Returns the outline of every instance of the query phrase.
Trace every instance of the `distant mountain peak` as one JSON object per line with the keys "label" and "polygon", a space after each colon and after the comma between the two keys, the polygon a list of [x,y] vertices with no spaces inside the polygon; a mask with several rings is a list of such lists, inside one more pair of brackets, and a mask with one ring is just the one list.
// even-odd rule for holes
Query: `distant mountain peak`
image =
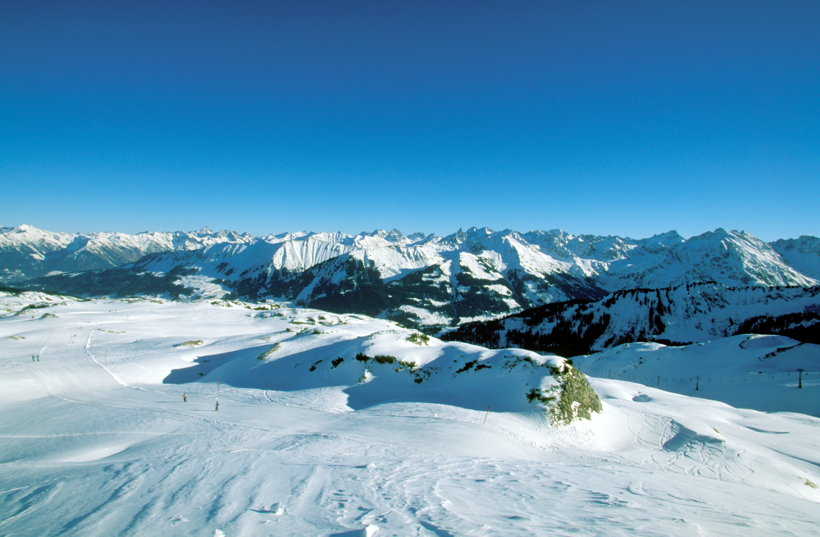
{"label": "distant mountain peak", "polygon": [[655,239],[674,240],[679,241],[685,240],[680,234],[677,230],[669,230],[669,231],[657,234],[650,237],[650,239]]}
{"label": "distant mountain peak", "polygon": [[381,229],[377,229],[369,233],[362,233],[362,235],[370,236],[379,237],[391,242],[398,242],[403,240],[407,238],[401,231],[395,228],[390,229],[392,230]]}
{"label": "distant mountain peak", "polygon": [[33,233],[38,234],[61,234],[58,233],[46,231],[29,224],[22,224],[17,226],[12,227],[0,228],[0,232],[10,232],[22,234],[29,234]]}

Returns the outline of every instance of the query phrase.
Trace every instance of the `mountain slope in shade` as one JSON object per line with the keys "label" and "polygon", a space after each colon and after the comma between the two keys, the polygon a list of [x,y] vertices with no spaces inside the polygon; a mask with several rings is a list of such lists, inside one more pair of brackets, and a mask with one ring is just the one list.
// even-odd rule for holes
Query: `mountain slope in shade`
{"label": "mountain slope in shade", "polygon": [[772,248],[781,255],[785,262],[795,269],[808,276],[816,280],[820,280],[820,238],[805,235],[795,239],[782,239],[771,243]]}
{"label": "mountain slope in shade", "polygon": [[778,322],[763,323],[764,319],[792,318],[782,329],[794,337],[804,335],[813,342],[820,327],[819,287],[729,287],[716,283],[698,283],[658,289],[642,289],[619,291],[597,301],[579,301],[541,306],[498,320],[468,323],[444,335],[444,339],[464,341],[494,347],[513,346],[568,355],[576,355],[604,349],[627,342],[646,341],[697,342],[732,335],[750,327],[778,328]]}

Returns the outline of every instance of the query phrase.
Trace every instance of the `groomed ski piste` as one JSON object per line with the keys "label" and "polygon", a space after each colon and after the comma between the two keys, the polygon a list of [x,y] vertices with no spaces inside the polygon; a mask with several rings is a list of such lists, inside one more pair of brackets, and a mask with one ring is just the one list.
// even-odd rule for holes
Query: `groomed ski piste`
{"label": "groomed ski piste", "polygon": [[[527,388],[550,388],[549,367],[560,367],[564,359],[511,349],[493,350],[429,338],[385,320],[268,305],[150,300],[80,300],[28,293],[0,295],[0,536],[39,536],[412,536],[711,535],[722,536],[820,535],[820,415],[819,348],[780,337],[741,336],[680,349],[638,345],[574,360],[583,371],[643,381],[588,378],[603,403],[603,411],[565,425],[552,425],[542,407],[527,399]],[[685,394],[694,376],[705,382],[693,396]],[[653,387],[665,370],[669,392]],[[806,369],[800,391],[795,369]]]}

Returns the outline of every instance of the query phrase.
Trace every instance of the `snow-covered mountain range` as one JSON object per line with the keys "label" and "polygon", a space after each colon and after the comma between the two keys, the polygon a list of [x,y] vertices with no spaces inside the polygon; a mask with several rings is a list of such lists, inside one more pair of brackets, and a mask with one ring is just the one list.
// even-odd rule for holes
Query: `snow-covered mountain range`
{"label": "snow-covered mountain range", "polygon": [[[526,308],[575,299],[596,300],[612,292],[636,288],[664,288],[699,282],[716,282],[725,286],[816,286],[820,281],[820,239],[810,236],[767,243],[747,233],[720,229],[685,239],[674,231],[639,240],[612,236],[574,235],[559,230],[522,233],[510,230],[495,232],[487,228],[473,228],[442,237],[382,230],[354,235],[339,233],[286,233],[256,238],[233,232],[215,232],[75,235],[50,233],[25,226],[0,229],[0,269],[6,282],[29,280],[24,286],[81,295],[165,294],[171,296],[230,296],[255,300],[267,298],[339,312],[355,312],[386,317],[433,331],[446,326],[518,312]],[[81,275],[52,274],[56,271],[73,272],[94,269]]]}
{"label": "snow-covered mountain range", "polygon": [[54,272],[74,272],[109,269],[133,262],[148,254],[179,250],[192,250],[219,243],[236,243],[251,240],[250,236],[228,231],[214,232],[206,228],[193,232],[146,232],[135,234],[104,232],[81,234],[45,231],[29,225],[0,228],[0,282],[10,282],[35,278]]}

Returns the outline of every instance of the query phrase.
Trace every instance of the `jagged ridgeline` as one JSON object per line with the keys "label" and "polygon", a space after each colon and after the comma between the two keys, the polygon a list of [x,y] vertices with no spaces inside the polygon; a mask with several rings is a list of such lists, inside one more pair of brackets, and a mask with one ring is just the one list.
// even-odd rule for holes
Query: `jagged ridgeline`
{"label": "jagged ridgeline", "polygon": [[[289,233],[259,237],[225,231],[126,234],[102,233],[83,235],[47,232],[28,226],[0,229],[0,282],[24,288],[82,296],[162,296],[174,299],[201,298],[235,298],[254,301],[270,299],[337,312],[359,313],[387,318],[432,334],[466,323],[511,315],[529,308],[570,301],[594,302],[624,290],[670,288],[693,282],[713,281],[730,288],[757,286],[771,288],[816,286],[820,277],[820,240],[811,237],[767,243],[745,233],[719,229],[687,240],[673,232],[638,240],[613,236],[572,235],[562,231],[515,232],[473,228],[444,237],[381,231],[351,235],[340,233]],[[597,330],[604,330],[605,318],[592,316],[584,336],[591,346]],[[656,325],[663,319],[663,301],[657,303],[652,325],[643,332],[648,337],[665,332]],[[769,314],[764,308],[735,321]],[[575,328],[568,324],[556,333],[571,333]]]}
{"label": "jagged ridgeline", "polygon": [[545,305],[492,321],[467,323],[441,337],[446,340],[456,340],[497,348],[512,346],[570,356],[590,353],[628,342],[651,341],[667,344],[685,344],[744,333],[764,333],[785,335],[804,342],[817,343],[820,330],[820,308],[818,304],[819,287],[729,287],[713,282],[658,289],[641,289],[618,291],[596,301],[574,301]]}

